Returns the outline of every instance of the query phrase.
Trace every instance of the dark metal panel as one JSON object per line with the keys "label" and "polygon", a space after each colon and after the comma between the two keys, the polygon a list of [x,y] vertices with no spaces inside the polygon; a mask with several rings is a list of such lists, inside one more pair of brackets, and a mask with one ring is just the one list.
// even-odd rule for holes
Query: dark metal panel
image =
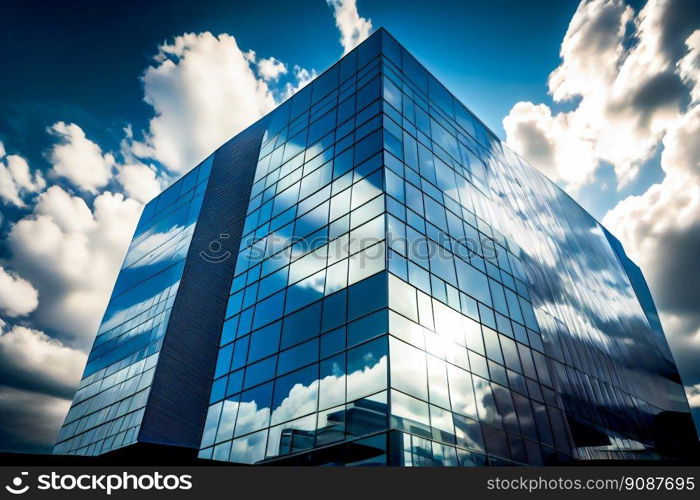
{"label": "dark metal panel", "polygon": [[261,144],[267,121],[263,118],[216,150],[212,170],[202,208],[189,250],[180,286],[174,304],[160,354],[150,395],[139,436],[139,441],[198,448],[207,410],[221,330],[241,237]]}

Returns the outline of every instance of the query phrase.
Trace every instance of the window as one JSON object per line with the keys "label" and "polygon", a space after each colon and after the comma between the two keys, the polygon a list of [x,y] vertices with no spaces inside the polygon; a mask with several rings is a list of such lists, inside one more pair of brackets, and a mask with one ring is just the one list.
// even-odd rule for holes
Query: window
{"label": "window", "polygon": [[418,313],[416,295],[416,289],[392,275],[389,275],[389,306],[394,310],[404,315],[413,321],[418,321]]}
{"label": "window", "polygon": [[310,366],[276,379],[275,383],[271,421],[272,425],[293,419],[306,414],[316,411],[318,395],[318,376],[319,364]]}
{"label": "window", "polygon": [[241,394],[234,436],[241,436],[268,426],[269,422],[273,383],[269,382],[247,391]]}
{"label": "window", "polygon": [[371,277],[353,285],[348,289],[348,319],[353,319],[361,316],[380,308],[386,307],[387,301],[387,275],[383,273]]}
{"label": "window", "polygon": [[387,388],[387,340],[385,336],[363,344],[347,351],[347,400],[353,400]]}
{"label": "window", "polygon": [[346,381],[346,372],[345,357],[343,353],[321,361],[320,366],[319,410],[337,405],[342,404],[346,401],[346,393],[345,389]]}
{"label": "window", "polygon": [[319,302],[286,317],[283,324],[281,347],[283,349],[317,336],[320,332],[321,303]]}
{"label": "window", "polygon": [[347,342],[348,346],[353,346],[377,336],[387,333],[388,329],[388,311],[385,309],[365,316],[355,321],[349,323],[347,327]]}
{"label": "window", "polygon": [[276,364],[276,356],[274,356],[253,364],[248,365],[245,372],[244,387],[248,388],[271,379],[274,377]]}
{"label": "window", "polygon": [[248,363],[254,362],[267,356],[273,354],[278,351],[281,326],[281,322],[278,322],[256,331],[251,334]]}
{"label": "window", "polygon": [[428,401],[428,392],[426,358],[425,352],[409,345],[390,336],[391,382],[392,387],[419,398]]}
{"label": "window", "polygon": [[380,271],[384,270],[385,266],[384,245],[385,244],[381,243],[370,247],[354,255],[349,258],[349,273],[348,284],[353,284]]}
{"label": "window", "polygon": [[428,379],[429,399],[432,404],[440,406],[443,408],[450,408],[449,389],[447,375],[447,366],[445,362],[433,356],[427,356]]}
{"label": "window", "polygon": [[452,409],[454,412],[474,418],[478,417],[476,408],[476,404],[474,390],[472,384],[472,377],[469,373],[454,366],[448,365],[449,390]]}
{"label": "window", "polygon": [[391,427],[422,436],[427,438],[431,437],[429,409],[427,403],[394,390],[391,390]]}
{"label": "window", "polygon": [[319,357],[319,340],[316,338],[284,351],[279,354],[277,369],[278,376],[285,373],[292,371],[300,367],[317,361]]}

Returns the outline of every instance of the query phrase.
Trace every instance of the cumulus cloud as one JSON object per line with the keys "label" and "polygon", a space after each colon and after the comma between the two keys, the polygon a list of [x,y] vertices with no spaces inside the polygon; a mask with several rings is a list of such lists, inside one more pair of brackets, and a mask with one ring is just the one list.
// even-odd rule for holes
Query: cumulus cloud
{"label": "cumulus cloud", "polygon": [[688,52],[678,63],[678,72],[684,81],[691,89],[691,96],[694,101],[700,101],[700,30],[696,30],[686,41]]}
{"label": "cumulus cloud", "polygon": [[660,164],[664,177],[641,193],[624,198],[604,216],[603,222],[622,242],[629,256],[640,265],[650,286],[672,349],[686,383],[692,385],[700,383],[700,319],[698,287],[681,285],[700,273],[697,257],[700,252],[700,73],[700,3],[689,0],[650,0],[637,14],[621,0],[589,0],[580,2],[560,47],[561,62],[548,79],[549,92],[561,111],[555,112],[549,105],[526,102],[517,103],[503,122],[509,144],[554,180],[575,195],[579,189],[594,181],[597,168],[606,163],[613,167],[619,190],[631,181],[660,150]]}
{"label": "cumulus cloud", "polygon": [[686,392],[688,399],[689,404],[691,408],[700,408],[700,384],[697,384],[693,386],[686,387]]}
{"label": "cumulus cloud", "polygon": [[[692,77],[676,70],[687,49],[685,42],[697,25],[699,13],[698,3],[691,0],[652,0],[637,14],[621,0],[592,0],[581,2],[571,21],[561,47],[561,64],[549,75],[549,91],[556,103],[572,103],[574,109],[553,113],[546,104],[518,103],[504,120],[507,140],[517,151],[534,153],[533,160],[543,160],[542,170],[574,192],[591,181],[597,168],[604,163],[611,164],[615,170],[618,186],[623,187],[636,177],[642,165],[654,155],[661,139],[682,114],[689,101],[687,83]],[[693,60],[684,60],[683,69],[692,66]]]}
{"label": "cumulus cloud", "polygon": [[27,162],[23,157],[16,155],[5,156],[6,154],[4,144],[0,141],[0,199],[10,204],[20,207],[25,207],[26,204],[23,198],[28,194],[37,192],[43,189],[46,185],[42,174],[38,171],[32,173]]}
{"label": "cumulus cloud", "polygon": [[266,81],[275,81],[282,75],[287,74],[287,68],[285,64],[273,57],[265,58],[259,60],[257,64],[257,70],[259,75]]}
{"label": "cumulus cloud", "polygon": [[117,171],[116,178],[123,188],[126,195],[131,198],[145,204],[161,192],[162,188],[162,178],[158,176],[157,169],[138,162],[136,163],[129,163],[118,166]]}
{"label": "cumulus cloud", "polygon": [[41,300],[34,316],[37,325],[59,332],[76,345],[86,349],[92,339],[104,310],[142,207],[140,203],[119,193],[104,192],[95,199],[91,208],[82,198],[70,194],[58,186],[53,186],[39,196],[34,212],[13,225],[7,238],[13,253],[10,263],[19,274],[33,283],[39,292]]}
{"label": "cumulus cloud", "polygon": [[257,77],[251,65],[254,61],[254,53],[244,53],[239,47],[234,37],[227,34],[216,35],[207,32],[198,34],[190,33],[175,37],[172,42],[160,45],[153,64],[147,68],[142,78],[144,86],[144,100],[154,108],[155,116],[151,119],[145,140],[134,144],[134,152],[137,156],[155,159],[174,172],[182,173],[194,166],[217,147],[275,106],[275,100],[265,80]]}
{"label": "cumulus cloud", "polygon": [[22,326],[16,326],[5,332],[0,327],[0,376],[6,385],[19,389],[36,391],[59,397],[72,398],[73,393],[79,382],[81,373],[86,361],[86,354],[80,351],[63,345],[59,340],[49,337],[43,332]]}
{"label": "cumulus cloud", "polygon": [[700,105],[693,105],[669,130],[664,138],[661,165],[666,175],[661,182],[653,185],[641,195],[627,197],[607,213],[603,221],[622,241],[628,254],[637,262],[644,271],[656,301],[662,313],[662,319],[675,355],[682,366],[687,367],[685,374],[693,384],[700,380],[700,368],[697,363],[700,352],[700,291],[696,286],[680,286],[691,277],[700,275],[700,266],[697,257],[700,253],[700,140]]}
{"label": "cumulus cloud", "polygon": [[544,104],[534,104],[530,102],[519,102],[513,107],[503,123],[510,146],[549,177],[573,189],[590,182],[598,163],[595,157],[595,144],[593,140],[581,137],[568,124],[577,118],[570,113],[552,114],[551,108]]}
{"label": "cumulus cloud", "polygon": [[368,37],[372,29],[372,24],[371,20],[361,17],[358,12],[356,0],[326,0],[328,4],[333,10],[336,25],[340,32],[340,42],[346,54]]}
{"label": "cumulus cloud", "polygon": [[288,72],[287,65],[273,57],[258,60],[254,51],[241,51],[232,35],[215,35],[208,33],[184,34],[160,45],[151,65],[143,72],[144,100],[153,107],[154,116],[137,141],[128,125],[118,151],[104,151],[78,124],[59,121],[46,130],[56,139],[45,158],[51,163],[50,178],[65,181],[46,190],[46,184],[40,173],[32,174],[25,160],[18,156],[5,157],[5,146],[0,142],[0,197],[7,203],[26,208],[30,193],[42,193],[31,198],[30,212],[11,224],[7,239],[11,254],[6,261],[8,270],[0,267],[0,310],[10,318],[30,314],[33,328],[17,325],[0,337],[0,370],[4,380],[14,380],[16,387],[0,387],[0,411],[3,421],[18,418],[26,420],[29,434],[16,427],[0,429],[3,443],[26,441],[31,446],[49,446],[70,402],[54,395],[69,395],[86,357],[79,351],[88,349],[103,313],[143,204],[224,142],[316,77],[316,72],[295,65],[283,86],[278,80]]}
{"label": "cumulus cloud", "polygon": [[29,282],[7,271],[4,267],[0,266],[0,311],[7,316],[12,317],[24,316],[35,310],[38,304],[38,292]]}
{"label": "cumulus cloud", "polygon": [[293,66],[294,82],[287,82],[283,94],[283,99],[289,98],[295,93],[304,87],[319,75],[314,69],[308,70],[297,65]]}
{"label": "cumulus cloud", "polygon": [[99,188],[106,186],[112,177],[112,168],[115,162],[113,154],[103,154],[100,147],[95,143],[87,138],[84,132],[78,125],[72,123],[58,122],[49,128],[49,133],[56,137],[57,141],[49,153],[49,160],[52,164],[51,174],[57,177],[65,178],[78,188],[90,193],[97,193]]}

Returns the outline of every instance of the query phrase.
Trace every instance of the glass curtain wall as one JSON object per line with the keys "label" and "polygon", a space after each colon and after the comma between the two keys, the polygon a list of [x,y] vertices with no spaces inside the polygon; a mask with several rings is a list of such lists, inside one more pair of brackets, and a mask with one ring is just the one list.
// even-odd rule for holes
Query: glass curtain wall
{"label": "glass curtain wall", "polygon": [[81,381],[70,409],[58,436],[54,453],[67,454],[98,455],[136,442],[168,319],[175,298],[206,187],[213,160],[213,155],[164,191],[145,206],[116,282],[112,295],[95,340]]}

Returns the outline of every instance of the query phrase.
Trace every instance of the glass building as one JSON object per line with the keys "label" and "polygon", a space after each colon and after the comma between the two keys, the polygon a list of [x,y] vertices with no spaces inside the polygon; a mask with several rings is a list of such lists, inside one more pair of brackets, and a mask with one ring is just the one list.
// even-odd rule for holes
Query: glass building
{"label": "glass building", "polygon": [[57,453],[101,454],[130,444],[157,443],[199,449],[200,458],[249,464],[450,466],[455,465],[557,464],[595,460],[682,458],[697,439],[683,387],[642,273],[626,256],[619,242],[565,193],[505,145],[382,28],[294,96],[225,145],[146,207],[113,293],[79,389],[58,440]]}

